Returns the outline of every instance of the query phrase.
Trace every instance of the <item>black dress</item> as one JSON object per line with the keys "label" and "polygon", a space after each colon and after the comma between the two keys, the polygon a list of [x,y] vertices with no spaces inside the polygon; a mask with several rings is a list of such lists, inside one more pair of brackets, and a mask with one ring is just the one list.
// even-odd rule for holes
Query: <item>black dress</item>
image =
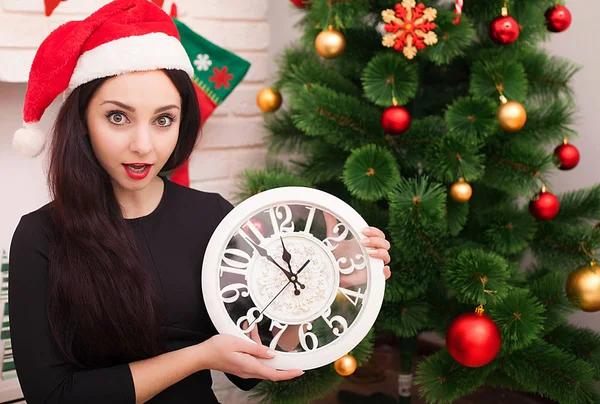
{"label": "black dress", "polygon": [[[49,204],[22,217],[12,239],[9,260],[9,314],[14,361],[18,378],[28,404],[47,403],[135,403],[135,390],[128,363],[88,370],[79,370],[69,367],[62,358],[50,331],[46,313],[46,295],[50,217],[48,211]],[[171,351],[202,342],[217,333],[206,311],[201,288],[201,272],[206,246],[216,227],[233,206],[218,194],[199,191],[165,180],[164,192],[158,207],[148,216],[127,220],[136,236],[136,241],[147,267],[152,273],[167,310],[167,350]],[[149,403],[218,403],[211,389],[212,382],[209,369],[193,374],[168,388],[153,398]],[[255,379],[244,379],[228,374],[228,378],[240,388],[247,391],[252,388],[261,380]]]}

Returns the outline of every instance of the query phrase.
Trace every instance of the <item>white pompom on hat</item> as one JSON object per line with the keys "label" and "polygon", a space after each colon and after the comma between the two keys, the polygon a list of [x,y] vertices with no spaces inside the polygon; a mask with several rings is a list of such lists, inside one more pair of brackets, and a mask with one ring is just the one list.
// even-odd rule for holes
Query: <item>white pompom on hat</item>
{"label": "white pompom on hat", "polygon": [[147,0],[115,0],[102,7],[82,21],[70,21],[58,27],[43,41],[36,53],[30,71],[23,111],[23,128],[17,130],[13,137],[13,148],[25,156],[36,157],[43,151],[46,141],[46,135],[39,129],[39,123],[45,110],[63,92],[69,92],[81,85],[98,78],[107,77],[135,71],[144,71],[160,69],[178,69],[186,72],[193,78],[194,69],[182,44],[176,27],[171,17],[155,4]]}

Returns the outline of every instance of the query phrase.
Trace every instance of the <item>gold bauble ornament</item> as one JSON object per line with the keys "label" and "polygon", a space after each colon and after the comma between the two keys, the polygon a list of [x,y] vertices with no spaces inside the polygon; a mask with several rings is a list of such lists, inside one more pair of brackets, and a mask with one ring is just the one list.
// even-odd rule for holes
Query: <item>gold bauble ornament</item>
{"label": "gold bauble ornament", "polygon": [[327,59],[333,59],[339,57],[344,52],[346,45],[345,39],[342,33],[329,27],[329,28],[319,33],[316,38],[315,43],[315,47],[320,56]]}
{"label": "gold bauble ornament", "polygon": [[258,106],[263,112],[268,113],[273,112],[279,109],[282,103],[282,97],[280,93],[276,91],[269,87],[265,87],[259,91],[257,95],[256,100]]}
{"label": "gold bauble ornament", "polygon": [[342,376],[348,376],[352,375],[355,371],[357,367],[357,363],[355,358],[351,354],[346,354],[334,362],[334,368],[336,372]]}
{"label": "gold bauble ornament", "polygon": [[497,116],[500,126],[504,131],[511,132],[515,132],[520,130],[525,125],[527,116],[525,108],[519,103],[515,101],[507,101],[504,97],[502,104],[498,107]]}
{"label": "gold bauble ornament", "polygon": [[461,177],[458,182],[456,182],[451,186],[450,191],[450,195],[453,200],[458,203],[464,203],[470,200],[472,193],[472,189],[469,183],[468,183]]}
{"label": "gold bauble ornament", "polygon": [[566,290],[569,301],[582,310],[586,312],[595,312],[600,311],[600,267],[593,262],[588,266],[584,266],[571,273],[568,278],[566,284]]}

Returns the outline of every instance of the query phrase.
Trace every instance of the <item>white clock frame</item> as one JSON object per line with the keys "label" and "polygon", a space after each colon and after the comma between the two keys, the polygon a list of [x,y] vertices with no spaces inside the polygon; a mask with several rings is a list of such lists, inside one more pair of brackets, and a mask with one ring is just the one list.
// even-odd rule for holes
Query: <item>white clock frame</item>
{"label": "white clock frame", "polygon": [[[220,266],[222,254],[229,241],[243,224],[253,216],[272,206],[280,204],[292,205],[297,204],[307,204],[332,213],[342,219],[351,227],[347,230],[358,240],[364,237],[360,231],[369,226],[358,212],[342,200],[328,193],[308,187],[282,187],[261,192],[243,201],[227,214],[217,227],[207,245],[202,268],[202,288],[205,306],[212,321],[219,333],[237,336],[249,341],[254,342],[243,333],[230,317],[221,299],[220,278]],[[360,245],[362,252],[368,259],[368,281],[362,308],[347,332],[329,344],[310,351],[298,352],[287,352],[277,351],[276,358],[259,360],[277,369],[299,369],[308,370],[324,366],[333,362],[355,348],[365,337],[373,326],[382,306],[385,288],[385,279],[383,271],[384,264],[382,259],[370,257],[365,247]]]}

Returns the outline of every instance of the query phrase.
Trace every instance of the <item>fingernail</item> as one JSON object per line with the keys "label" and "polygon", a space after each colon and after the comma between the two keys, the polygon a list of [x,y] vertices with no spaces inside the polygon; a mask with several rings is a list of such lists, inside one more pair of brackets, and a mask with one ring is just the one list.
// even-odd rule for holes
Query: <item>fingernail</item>
{"label": "fingernail", "polygon": [[373,249],[369,248],[370,249],[367,249],[369,255],[373,255],[377,254],[377,249]]}
{"label": "fingernail", "polygon": [[274,350],[270,349],[268,349],[267,352],[267,356],[271,357],[275,357],[276,356],[276,352]]}
{"label": "fingernail", "polygon": [[362,245],[366,245],[370,243],[370,239],[368,238],[362,238],[360,242]]}
{"label": "fingernail", "polygon": [[371,229],[368,227],[366,228],[365,228],[361,231],[364,233],[369,234],[371,233]]}

